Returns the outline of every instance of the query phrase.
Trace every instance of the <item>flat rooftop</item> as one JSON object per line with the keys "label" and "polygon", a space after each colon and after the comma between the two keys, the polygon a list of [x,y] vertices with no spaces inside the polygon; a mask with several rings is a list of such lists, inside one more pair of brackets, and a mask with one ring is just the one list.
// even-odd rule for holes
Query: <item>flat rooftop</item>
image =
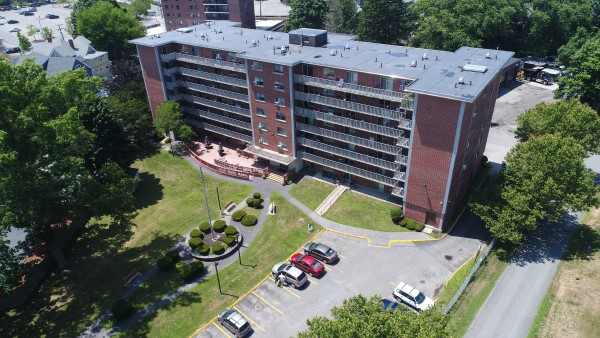
{"label": "flat rooftop", "polygon": [[[454,52],[450,52],[402,46],[380,44],[356,41],[356,36],[328,33],[328,43],[322,47],[314,47],[290,45],[287,33],[273,32],[239,28],[239,24],[227,21],[217,21],[190,27],[191,31],[187,33],[175,30],[130,41],[138,45],[154,47],[175,43],[221,50],[236,53],[239,58],[291,66],[304,63],[404,79],[414,82],[405,89],[409,92],[420,93],[471,102],[512,58],[513,52],[479,48],[463,47]],[[280,51],[282,46],[289,47],[289,51],[283,55]],[[475,70],[462,70],[466,65],[470,65]]]}

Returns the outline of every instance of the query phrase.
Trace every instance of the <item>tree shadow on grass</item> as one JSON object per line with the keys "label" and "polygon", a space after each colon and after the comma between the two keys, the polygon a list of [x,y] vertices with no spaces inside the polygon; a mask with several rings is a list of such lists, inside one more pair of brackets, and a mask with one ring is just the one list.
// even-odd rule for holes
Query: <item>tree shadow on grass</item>
{"label": "tree shadow on grass", "polygon": [[153,174],[146,172],[140,173],[140,178],[142,181],[138,187],[135,193],[135,206],[137,210],[145,208],[155,204],[163,198],[163,187],[160,181],[160,179]]}
{"label": "tree shadow on grass", "polygon": [[563,259],[568,261],[577,260],[589,260],[594,259],[595,254],[600,250],[600,233],[596,231],[588,225],[582,224],[575,231]]}

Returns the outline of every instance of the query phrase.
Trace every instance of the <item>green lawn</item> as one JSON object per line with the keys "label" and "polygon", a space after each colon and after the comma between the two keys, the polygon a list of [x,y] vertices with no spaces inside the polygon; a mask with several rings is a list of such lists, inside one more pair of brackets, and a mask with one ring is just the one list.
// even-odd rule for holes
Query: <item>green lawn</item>
{"label": "green lawn", "polygon": [[[184,159],[163,152],[134,164],[143,180],[136,192],[137,215],[130,226],[109,225],[110,221],[104,219],[92,221],[77,240],[69,254],[70,266],[68,270],[53,273],[45,282],[38,293],[24,307],[8,313],[0,329],[0,335],[9,337],[76,336],[100,314],[111,306],[125,291],[122,278],[133,270],[144,271],[154,264],[157,257],[176,243],[182,234],[207,219],[204,200],[201,191],[199,172]],[[221,199],[242,202],[254,189],[250,186],[236,184],[205,177],[212,216],[218,215],[218,207],[215,189],[218,185]],[[162,289],[156,291],[154,296],[160,296],[163,289],[169,289],[177,286],[169,279],[165,279]]]}
{"label": "green lawn", "polygon": [[313,178],[309,176],[306,176],[290,190],[290,194],[312,210],[315,210],[336,187],[336,186]]}
{"label": "green lawn", "polygon": [[[246,207],[242,210],[246,211],[247,214],[253,215],[257,217],[259,216],[262,210],[263,209],[258,209],[247,207]],[[264,208],[268,208],[268,203],[263,202],[263,206]]]}
{"label": "green lawn", "polygon": [[446,306],[454,296],[463,283],[465,279],[475,264],[476,260],[475,257],[472,257],[452,275],[450,279],[446,283],[437,296],[435,300],[436,304],[440,306],[440,310],[444,310]]}
{"label": "green lawn", "polygon": [[395,205],[351,191],[346,191],[341,196],[323,216],[328,219],[339,223],[360,228],[386,232],[392,232],[409,231],[406,229],[391,222],[390,211]]}
{"label": "green lawn", "polygon": [[[271,268],[276,262],[285,260],[306,242],[312,238],[322,228],[303,213],[287,201],[279,194],[274,192],[271,196],[271,201],[275,200],[278,210],[277,215],[269,215],[266,222],[258,235],[242,256],[243,265],[234,263],[218,271],[224,295],[219,294],[216,277],[213,275],[163,308],[147,317],[120,335],[129,337],[186,337],[193,333],[199,326],[210,321],[224,308],[230,305],[253,288],[256,284],[267,276]],[[306,225],[310,220],[315,226],[315,232],[307,234]]]}

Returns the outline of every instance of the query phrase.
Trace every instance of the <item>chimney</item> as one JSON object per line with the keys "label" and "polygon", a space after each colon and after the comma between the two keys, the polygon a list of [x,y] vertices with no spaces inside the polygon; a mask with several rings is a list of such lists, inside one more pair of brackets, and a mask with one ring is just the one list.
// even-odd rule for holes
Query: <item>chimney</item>
{"label": "chimney", "polygon": [[72,39],[68,39],[68,42],[71,47],[71,48],[75,49],[74,43]]}

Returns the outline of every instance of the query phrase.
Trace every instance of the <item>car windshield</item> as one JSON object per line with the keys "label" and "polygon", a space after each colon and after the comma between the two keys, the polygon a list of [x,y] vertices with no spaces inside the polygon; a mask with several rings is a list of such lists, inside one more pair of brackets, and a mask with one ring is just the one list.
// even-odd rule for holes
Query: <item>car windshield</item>
{"label": "car windshield", "polygon": [[422,292],[418,292],[420,293],[416,296],[416,300],[417,304],[420,304],[424,302],[426,297],[424,295]]}
{"label": "car windshield", "polygon": [[326,252],[326,255],[329,256],[333,256],[335,252],[333,249],[329,248]]}
{"label": "car windshield", "polygon": [[222,313],[222,318],[228,318],[233,311],[234,310],[229,309]]}
{"label": "car windshield", "polygon": [[318,269],[321,264],[319,261],[315,260],[316,261],[312,264],[312,268],[316,270],[317,269]]}

